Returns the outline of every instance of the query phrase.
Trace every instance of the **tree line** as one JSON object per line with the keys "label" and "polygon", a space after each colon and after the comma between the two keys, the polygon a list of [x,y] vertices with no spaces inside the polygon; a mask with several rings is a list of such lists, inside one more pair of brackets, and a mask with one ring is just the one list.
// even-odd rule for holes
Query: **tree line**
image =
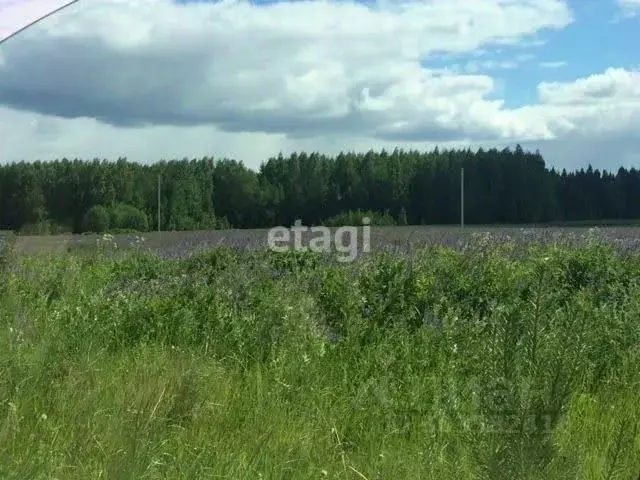
{"label": "tree line", "polygon": [[160,176],[160,229],[181,230],[224,228],[257,228],[292,224],[300,218],[307,226],[335,222],[335,218],[356,211],[369,211],[402,224],[454,224],[460,221],[460,170],[465,171],[465,222],[469,224],[513,224],[640,219],[640,170],[620,168],[616,173],[589,168],[570,172],[547,168],[540,152],[526,152],[518,145],[515,149],[435,150],[427,152],[401,150],[358,153],[341,153],[333,157],[315,153],[298,153],[270,158],[255,171],[236,160],[207,158],[164,161],[147,165],[120,159],[114,162],[99,159],[88,161],[63,159],[50,162],[20,162],[0,166],[0,230],[34,233],[80,232],[110,229],[157,230],[158,180]]}

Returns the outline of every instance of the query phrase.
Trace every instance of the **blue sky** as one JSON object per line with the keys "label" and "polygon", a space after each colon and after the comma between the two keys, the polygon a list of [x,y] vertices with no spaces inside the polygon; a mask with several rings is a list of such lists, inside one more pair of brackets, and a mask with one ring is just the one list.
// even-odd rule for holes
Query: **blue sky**
{"label": "blue sky", "polygon": [[170,157],[214,155],[238,158],[255,167],[271,155],[308,149],[333,154],[343,150],[452,147],[513,146],[518,143],[529,149],[540,149],[548,164],[561,168],[640,166],[640,59],[636,51],[640,41],[640,0],[381,0],[377,4],[337,1],[308,2],[168,0],[84,0],[0,47],[0,134],[4,140],[0,162],[64,157],[126,157],[144,162]]}

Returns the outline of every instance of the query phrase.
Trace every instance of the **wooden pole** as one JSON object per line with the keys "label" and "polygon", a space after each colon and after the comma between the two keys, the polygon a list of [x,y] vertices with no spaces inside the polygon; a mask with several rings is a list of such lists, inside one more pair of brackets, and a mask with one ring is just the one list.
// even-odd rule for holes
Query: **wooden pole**
{"label": "wooden pole", "polygon": [[157,224],[158,232],[162,231],[161,230],[161,176],[159,173],[158,178],[157,190],[158,212],[157,211],[158,218]]}
{"label": "wooden pole", "polygon": [[461,211],[460,215],[461,229],[464,229],[464,168],[461,168],[461,177],[460,181],[461,185]]}

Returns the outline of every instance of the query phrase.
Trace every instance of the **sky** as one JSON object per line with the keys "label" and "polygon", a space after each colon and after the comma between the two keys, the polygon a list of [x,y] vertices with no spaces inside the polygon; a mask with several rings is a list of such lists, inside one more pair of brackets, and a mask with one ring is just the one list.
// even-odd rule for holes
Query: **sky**
{"label": "sky", "polygon": [[[369,1],[325,0],[305,1],[81,0],[0,45],[0,163],[68,158],[119,158],[148,163],[168,158],[232,157],[255,169],[270,157],[295,151],[315,151],[332,155],[342,151],[410,149],[504,147],[520,144],[527,150],[539,149],[549,166],[559,169],[640,167],[640,0],[391,0]],[[3,19],[2,5],[15,0],[0,0],[0,30]]]}

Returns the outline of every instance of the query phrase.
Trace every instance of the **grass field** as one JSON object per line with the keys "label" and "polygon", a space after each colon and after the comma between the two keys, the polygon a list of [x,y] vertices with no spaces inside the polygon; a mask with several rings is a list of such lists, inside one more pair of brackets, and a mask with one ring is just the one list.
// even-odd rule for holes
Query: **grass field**
{"label": "grass field", "polygon": [[[640,248],[640,228],[631,226],[585,228],[585,227],[478,226],[465,227],[463,231],[457,226],[431,226],[375,227],[371,227],[371,247],[373,251],[392,250],[409,253],[417,247],[428,246],[445,246],[460,249],[474,236],[490,234],[493,243],[515,242],[520,245],[535,244],[551,245],[559,243],[567,245],[582,245],[586,236],[598,238],[614,245],[619,249],[630,251]],[[183,257],[203,249],[209,249],[221,246],[230,246],[247,250],[265,247],[267,242],[268,229],[254,229],[252,230],[150,232],[139,235],[128,234],[114,235],[114,241],[120,249],[127,249],[133,245],[137,248],[158,253],[163,257]],[[94,247],[102,235],[89,235],[23,236],[17,237],[16,241],[18,252],[23,253],[61,252],[76,251]]]}
{"label": "grass field", "polygon": [[444,228],[372,229],[372,253],[352,263],[339,263],[329,256],[307,253],[276,254],[259,248],[266,240],[266,231],[167,233],[116,237],[115,244],[92,237],[5,238],[0,259],[0,478],[5,479],[182,479],[202,478],[251,479],[637,479],[640,473],[640,261],[637,251],[637,229],[561,230],[494,229],[488,234]]}

